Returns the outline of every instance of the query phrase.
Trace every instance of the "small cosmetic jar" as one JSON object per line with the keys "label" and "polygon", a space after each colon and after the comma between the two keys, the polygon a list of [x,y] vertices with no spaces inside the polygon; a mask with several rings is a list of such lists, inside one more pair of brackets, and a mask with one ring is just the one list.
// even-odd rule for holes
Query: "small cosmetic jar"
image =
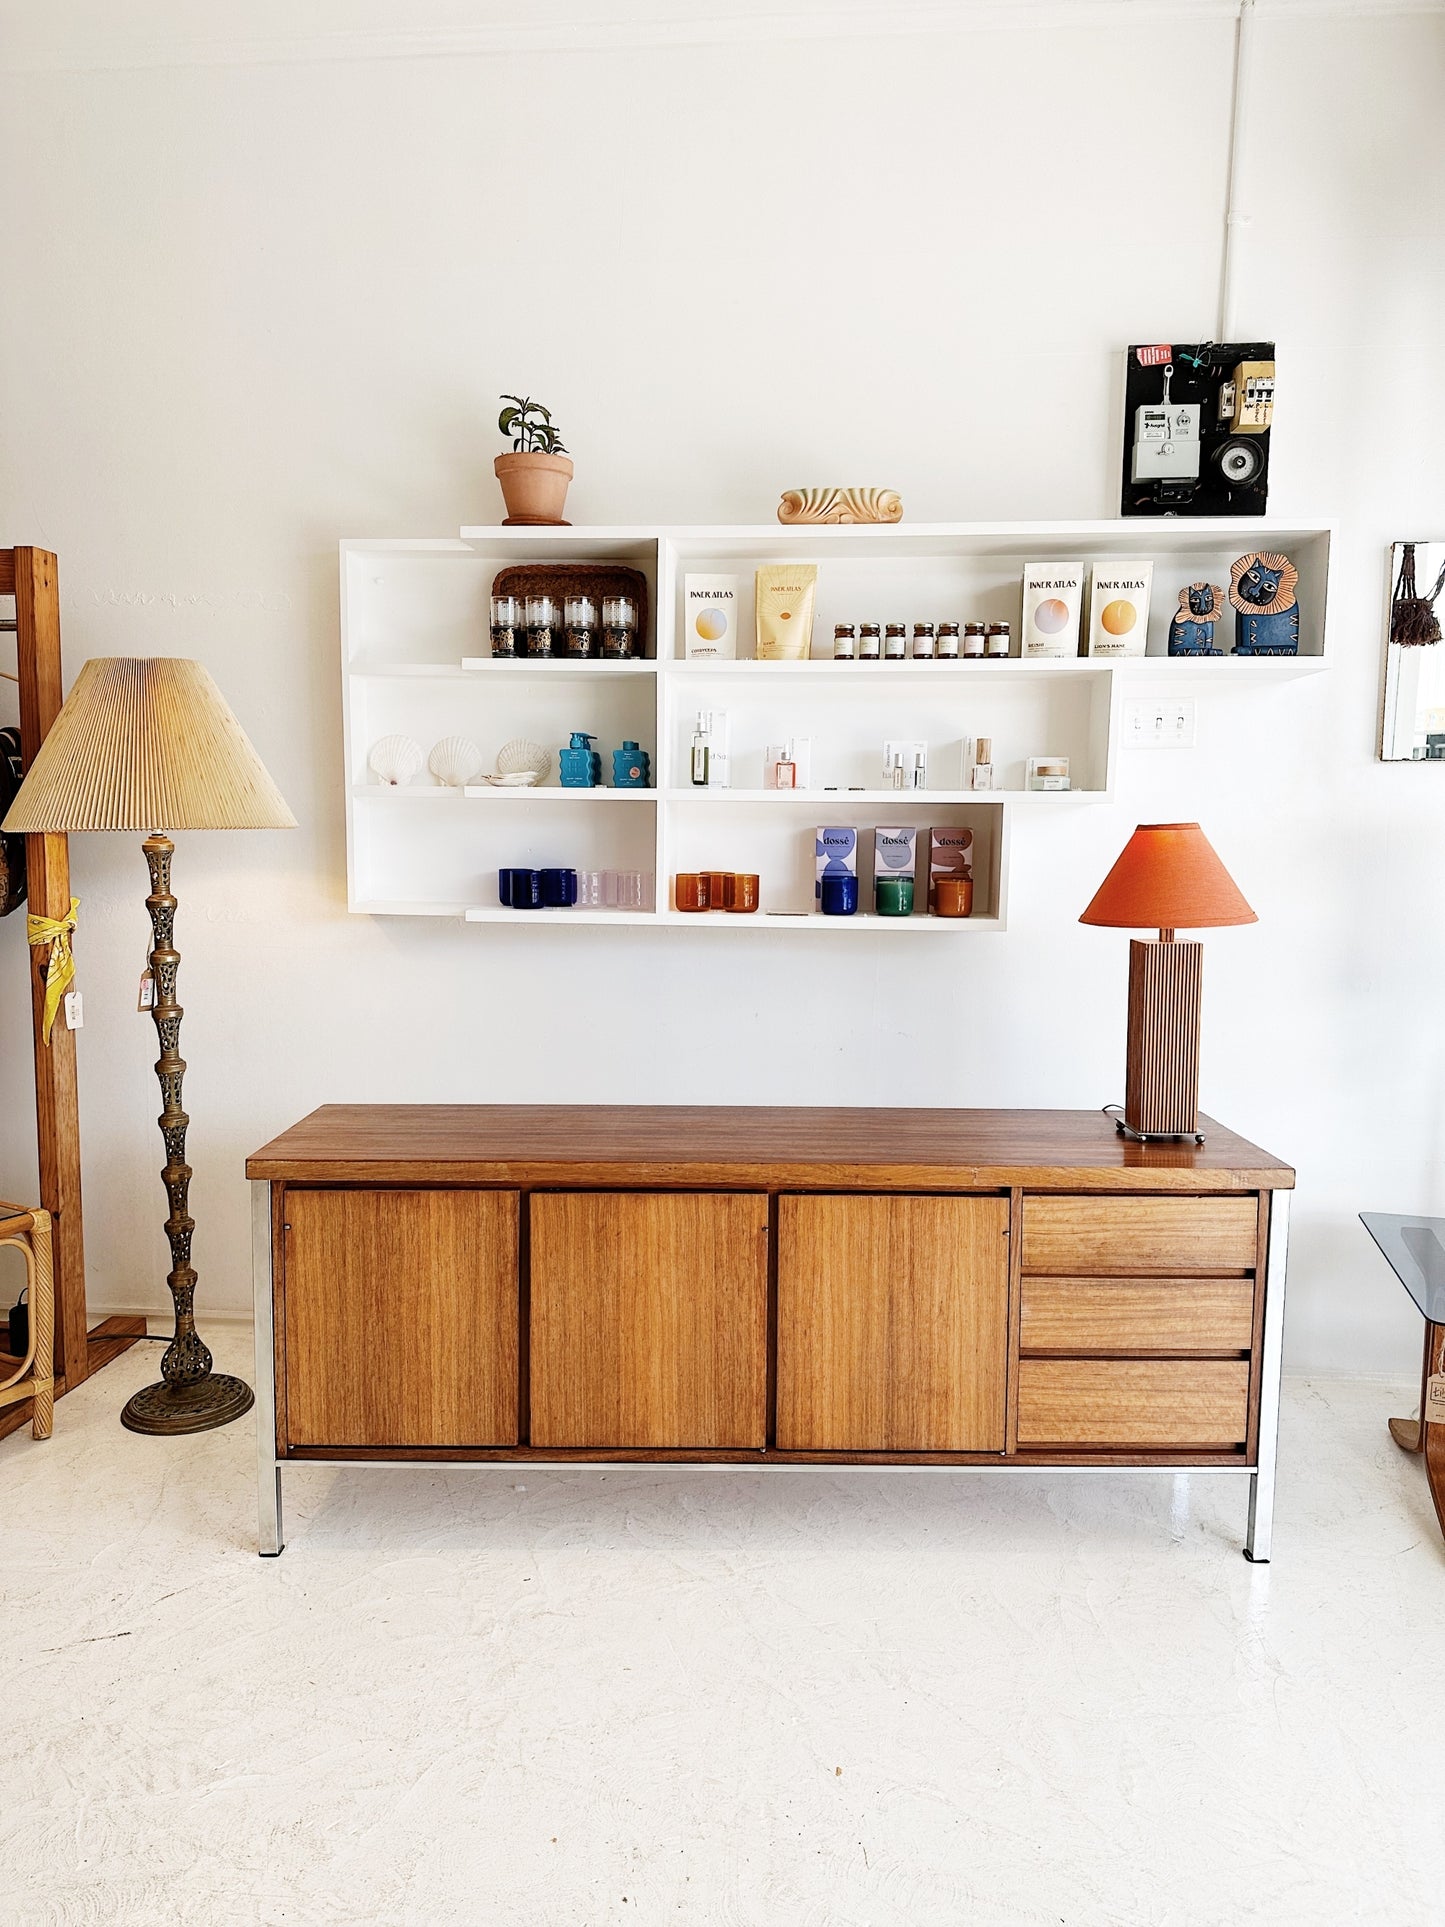
{"label": "small cosmetic jar", "polygon": [[730,889],[724,906],[728,911],[738,913],[755,913],[759,906],[759,875],[739,873],[729,879]]}
{"label": "small cosmetic jar", "polygon": [[699,873],[678,873],[675,878],[675,901],[677,910],[681,912],[706,911],[709,907],[708,875]]}
{"label": "small cosmetic jar", "polygon": [[823,875],[819,883],[822,914],[832,916],[850,916],[856,913],[858,905],[858,879],[854,874]]}
{"label": "small cosmetic jar", "polygon": [[523,909],[535,909],[540,907],[542,900],[540,875],[538,871],[525,868],[503,868],[498,871],[499,895],[502,906]]}
{"label": "small cosmetic jar", "polygon": [[578,876],[576,870],[571,868],[546,868],[539,871],[541,902],[544,907],[571,907],[578,902]]}
{"label": "small cosmetic jar", "polygon": [[879,916],[907,916],[912,914],[914,902],[914,879],[909,877],[884,875],[875,879],[875,910]]}
{"label": "small cosmetic jar", "polygon": [[935,913],[941,917],[964,918],[971,916],[974,886],[972,878],[952,877],[937,877],[934,883]]}

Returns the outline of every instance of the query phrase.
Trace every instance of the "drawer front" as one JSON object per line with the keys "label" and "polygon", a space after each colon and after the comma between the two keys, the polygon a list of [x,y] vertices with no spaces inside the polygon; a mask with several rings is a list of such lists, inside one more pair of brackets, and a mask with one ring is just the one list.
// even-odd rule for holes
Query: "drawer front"
{"label": "drawer front", "polygon": [[1027,1197],[1023,1206],[1022,1266],[1025,1272],[1065,1276],[1077,1274],[1178,1275],[1252,1270],[1256,1261],[1258,1203],[1253,1193],[1238,1197]]}
{"label": "drawer front", "polygon": [[1018,1400],[1019,1447],[1234,1448],[1247,1439],[1249,1361],[1206,1361],[1030,1358],[1020,1361]]}
{"label": "drawer front", "polygon": [[1024,1278],[1021,1295],[1020,1347],[1022,1351],[1106,1355],[1149,1353],[1176,1357],[1250,1351],[1253,1330],[1254,1282],[1243,1278],[1096,1278],[1031,1276]]}

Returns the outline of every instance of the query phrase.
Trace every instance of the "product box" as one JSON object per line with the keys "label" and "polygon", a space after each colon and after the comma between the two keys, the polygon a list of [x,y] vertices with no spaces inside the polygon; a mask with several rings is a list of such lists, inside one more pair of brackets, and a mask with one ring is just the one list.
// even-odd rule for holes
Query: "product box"
{"label": "product box", "polygon": [[816,864],[815,877],[815,900],[821,900],[821,880],[825,874],[857,876],[857,829],[852,827],[821,826],[817,828],[815,835]]}
{"label": "product box", "polygon": [[874,877],[895,876],[911,878],[915,877],[917,828],[912,826],[898,827],[876,827],[874,833]]}
{"label": "product box", "polygon": [[1152,561],[1140,560],[1095,564],[1091,573],[1088,654],[1092,657],[1112,658],[1142,656],[1146,653]]}
{"label": "product box", "polygon": [[684,575],[684,613],[683,630],[686,658],[697,660],[731,660],[744,653],[739,647],[739,629],[743,611],[743,577],[731,574],[689,574]]}
{"label": "product box", "polygon": [[1079,651],[1080,621],[1083,598],[1083,565],[1073,561],[1026,563],[1023,574],[1021,655],[1026,658],[1076,657]]}
{"label": "product box", "polygon": [[933,907],[935,899],[935,885],[938,877],[953,877],[972,880],[973,871],[973,833],[971,829],[955,826],[933,827],[930,832],[929,907]]}

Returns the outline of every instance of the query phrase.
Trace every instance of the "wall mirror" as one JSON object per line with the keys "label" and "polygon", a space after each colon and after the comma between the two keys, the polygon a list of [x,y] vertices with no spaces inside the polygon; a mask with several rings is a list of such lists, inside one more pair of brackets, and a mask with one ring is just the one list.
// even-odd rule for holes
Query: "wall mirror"
{"label": "wall mirror", "polygon": [[1386,668],[1380,751],[1381,760],[1445,760],[1445,650],[1439,613],[1445,581],[1445,541],[1395,543],[1391,549],[1390,593],[1387,617]]}

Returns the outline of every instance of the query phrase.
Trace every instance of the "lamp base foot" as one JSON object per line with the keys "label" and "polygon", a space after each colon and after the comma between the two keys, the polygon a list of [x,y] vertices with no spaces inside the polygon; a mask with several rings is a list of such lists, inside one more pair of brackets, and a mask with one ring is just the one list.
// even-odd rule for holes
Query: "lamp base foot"
{"label": "lamp base foot", "polygon": [[222,1427],[243,1415],[254,1403],[253,1391],[241,1379],[225,1374],[211,1374],[197,1383],[179,1390],[162,1381],[136,1392],[123,1409],[120,1420],[126,1429],[146,1435],[181,1435]]}
{"label": "lamp base foot", "polygon": [[1145,1132],[1127,1123],[1116,1106],[1103,1106],[1105,1114],[1113,1118],[1118,1133],[1135,1142],[1145,1143],[1156,1142],[1191,1142],[1200,1146],[1206,1141],[1204,1133],[1198,1130],[1175,1132]]}

